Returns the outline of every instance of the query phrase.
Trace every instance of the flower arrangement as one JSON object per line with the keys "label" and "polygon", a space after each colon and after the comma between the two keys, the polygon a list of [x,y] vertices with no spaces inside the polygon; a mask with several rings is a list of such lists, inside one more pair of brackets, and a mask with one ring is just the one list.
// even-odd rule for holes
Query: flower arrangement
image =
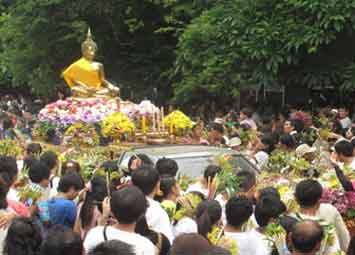
{"label": "flower arrangement", "polygon": [[217,174],[216,179],[218,180],[217,193],[221,193],[226,192],[229,198],[235,195],[239,190],[239,181],[236,174],[236,170],[233,166],[231,162],[232,159],[230,157],[229,159],[227,155],[222,155],[217,158],[218,165],[221,167],[221,171]]}
{"label": "flower arrangement", "polygon": [[99,122],[107,116],[119,110],[117,106],[117,101],[113,99],[93,98],[83,99],[77,100],[70,98],[66,99],[55,102],[48,105],[40,111],[38,117],[39,121],[52,123],[52,124],[68,126],[69,125],[80,122],[91,124]]}
{"label": "flower arrangement", "polygon": [[178,221],[185,217],[193,217],[193,216],[198,205],[202,202],[202,198],[198,195],[193,193],[189,193],[185,195],[181,197],[180,197],[178,201],[179,207],[177,205],[177,208],[174,215],[173,215],[172,219],[177,222]]}
{"label": "flower arrangement", "polygon": [[23,150],[21,146],[14,140],[3,139],[5,140],[0,140],[0,155],[11,156],[16,158],[18,156],[22,154]]}
{"label": "flower arrangement", "polygon": [[65,143],[71,145],[75,147],[88,146],[95,146],[99,145],[99,137],[95,129],[92,125],[88,125],[84,123],[78,123],[69,127],[66,131],[64,135],[64,139]]}
{"label": "flower arrangement", "polygon": [[232,255],[236,255],[239,253],[239,249],[237,243],[234,239],[229,238],[223,235],[223,229],[217,227],[213,227],[211,232],[208,235],[208,239],[212,245],[219,246],[229,251]]}
{"label": "flower arrangement", "polygon": [[41,139],[46,139],[47,137],[47,132],[51,129],[55,129],[58,127],[57,125],[50,122],[44,121],[40,121],[36,123],[32,132],[33,137],[35,137]]}
{"label": "flower arrangement", "polygon": [[191,129],[193,127],[193,123],[190,118],[186,116],[183,112],[177,110],[175,111],[174,111],[165,117],[163,121],[166,127],[172,128],[175,131],[180,132],[187,129]]}
{"label": "flower arrangement", "polygon": [[135,130],[135,126],[133,122],[121,112],[116,112],[104,118],[101,124],[101,130],[104,137],[111,137],[115,139],[119,139],[123,134],[132,134]]}

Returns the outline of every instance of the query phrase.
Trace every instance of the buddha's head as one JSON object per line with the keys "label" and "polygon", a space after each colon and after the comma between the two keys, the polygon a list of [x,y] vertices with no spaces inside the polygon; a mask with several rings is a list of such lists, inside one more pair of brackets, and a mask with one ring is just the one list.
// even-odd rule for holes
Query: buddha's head
{"label": "buddha's head", "polygon": [[82,54],[84,58],[91,61],[95,58],[96,52],[98,48],[97,45],[92,38],[90,27],[87,34],[87,36],[86,40],[82,43]]}

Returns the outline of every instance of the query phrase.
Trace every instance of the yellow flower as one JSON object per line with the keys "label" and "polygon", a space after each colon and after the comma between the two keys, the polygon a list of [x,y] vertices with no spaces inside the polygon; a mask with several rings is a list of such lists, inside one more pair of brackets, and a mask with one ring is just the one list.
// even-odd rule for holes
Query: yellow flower
{"label": "yellow flower", "polygon": [[110,137],[118,139],[120,138],[122,134],[132,134],[135,130],[136,128],[133,122],[126,116],[123,113],[117,112],[105,118],[101,123],[102,133],[104,137]]}
{"label": "yellow flower", "polygon": [[180,111],[176,110],[165,117],[163,121],[166,127],[174,126],[172,127],[177,130],[190,129],[193,127],[193,123],[190,118]]}

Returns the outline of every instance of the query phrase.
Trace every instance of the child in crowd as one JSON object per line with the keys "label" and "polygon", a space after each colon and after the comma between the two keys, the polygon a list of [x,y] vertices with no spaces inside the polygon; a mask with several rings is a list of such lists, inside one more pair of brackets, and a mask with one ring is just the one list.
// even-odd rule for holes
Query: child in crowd
{"label": "child in crowd", "polygon": [[225,228],[225,235],[230,238],[236,241],[239,251],[239,255],[266,255],[268,254],[264,247],[259,243],[257,238],[253,232],[243,230],[243,225],[248,222],[249,219],[253,212],[253,205],[251,201],[246,197],[242,196],[232,197],[227,203],[226,208],[226,212],[227,224]]}
{"label": "child in crowd", "polygon": [[48,201],[48,205],[49,219],[50,225],[61,225],[68,228],[73,229],[76,218],[77,210],[76,205],[73,201],[78,195],[80,191],[84,188],[84,183],[80,175],[73,173],[69,173],[61,177],[58,187],[58,192],[57,196]]}
{"label": "child in crowd", "polygon": [[169,217],[165,211],[161,206],[159,202],[155,201],[154,198],[156,195],[160,194],[160,177],[158,171],[151,167],[147,166],[143,166],[136,170],[132,174],[132,181],[133,185],[137,186],[145,195],[147,199],[148,203],[148,209],[147,207],[146,217],[148,225],[155,231],[164,234],[172,243],[173,237],[172,230],[171,230]]}

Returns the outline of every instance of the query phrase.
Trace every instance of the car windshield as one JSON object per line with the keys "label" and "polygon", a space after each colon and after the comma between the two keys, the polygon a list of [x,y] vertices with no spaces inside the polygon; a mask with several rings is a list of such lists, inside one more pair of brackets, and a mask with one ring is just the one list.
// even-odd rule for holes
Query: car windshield
{"label": "car windshield", "polygon": [[[185,175],[193,178],[198,177],[202,175],[206,167],[211,164],[216,164],[216,155],[194,156],[183,156],[177,157],[173,155],[170,158],[168,155],[164,157],[174,159],[177,163],[179,168],[178,175]],[[234,168],[249,171],[255,171],[255,167],[241,155],[238,154],[232,155],[232,160],[230,161]],[[127,152],[121,162],[120,167],[126,171],[128,168],[128,162],[131,156],[134,155],[132,152]],[[148,155],[153,161],[155,164],[160,157]]]}

